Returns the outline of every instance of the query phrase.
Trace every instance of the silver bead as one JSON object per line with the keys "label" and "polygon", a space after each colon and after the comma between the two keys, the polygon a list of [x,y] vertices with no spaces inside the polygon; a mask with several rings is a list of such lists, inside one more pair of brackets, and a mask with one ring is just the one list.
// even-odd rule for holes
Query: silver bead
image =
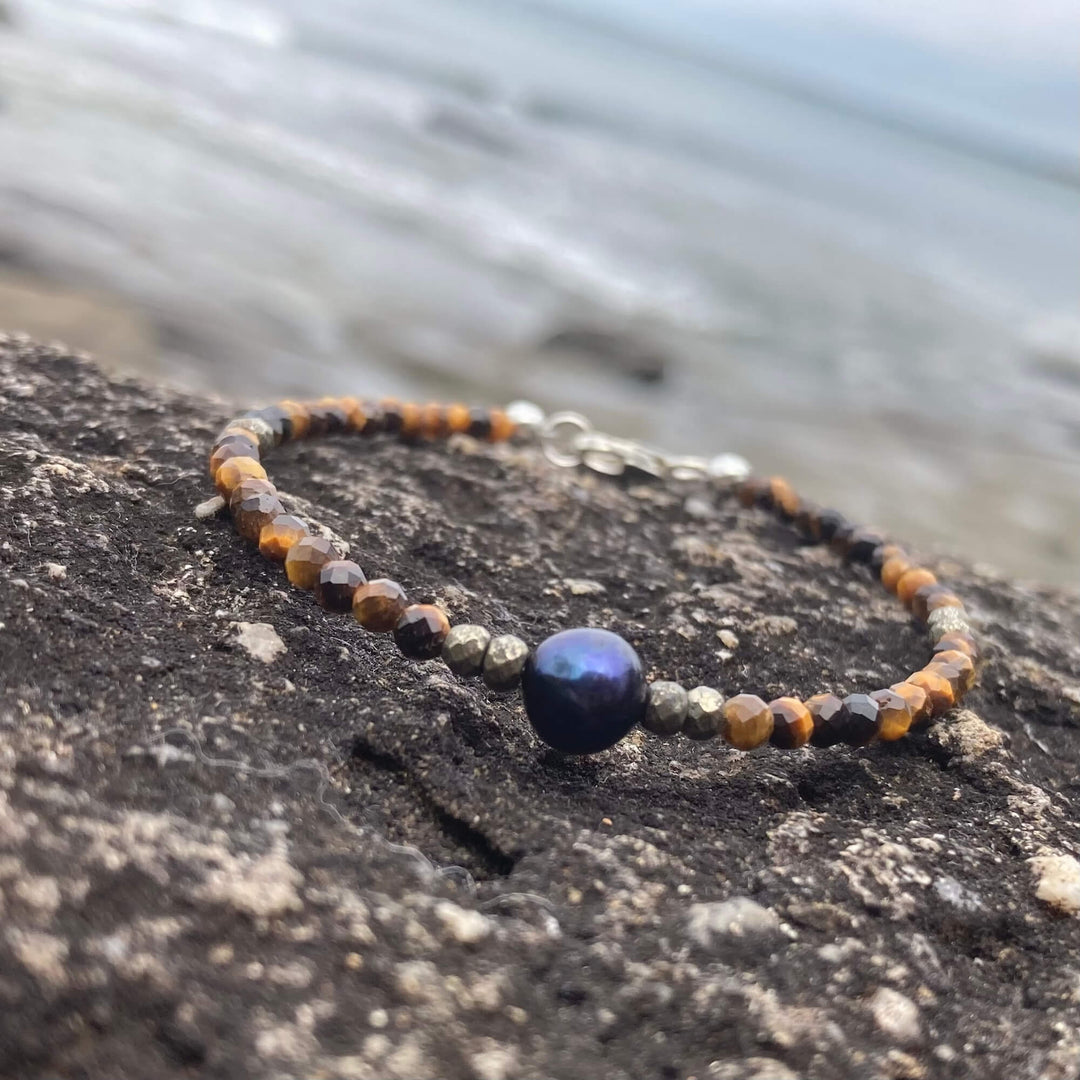
{"label": "silver bead", "polygon": [[972,633],[971,626],[966,612],[963,608],[955,607],[942,607],[930,612],[927,621],[928,634],[931,644],[935,644],[946,634],[952,632]]}
{"label": "silver bead", "polygon": [[524,400],[518,400],[507,405],[505,411],[508,417],[523,431],[530,434],[538,432],[545,422],[545,414],[539,406],[532,402]]}
{"label": "silver bead", "polygon": [[257,417],[239,417],[230,421],[227,427],[244,429],[252,433],[256,440],[260,451],[265,453],[276,445],[274,429],[265,421]]}
{"label": "silver bead", "polygon": [[704,740],[713,738],[721,733],[722,727],[724,697],[716,690],[706,686],[698,686],[688,692],[688,704],[686,718],[681,732],[691,739]]}
{"label": "silver bead", "polygon": [[750,475],[751,467],[748,461],[740,455],[732,453],[725,453],[713,457],[707,464],[707,471],[710,478],[723,482],[737,482],[745,479]]}
{"label": "silver bead", "polygon": [[679,683],[667,681],[656,681],[649,685],[645,716],[641,724],[643,728],[659,736],[672,736],[682,730],[688,707],[688,693]]}
{"label": "silver bead", "polygon": [[485,656],[491,639],[490,633],[482,626],[470,624],[454,625],[447,635],[442,648],[442,658],[453,673],[460,676],[475,676],[481,673]]}
{"label": "silver bead", "polygon": [[529,653],[529,647],[523,640],[513,635],[502,635],[491,639],[483,663],[483,676],[485,684],[493,690],[510,690],[518,684]]}

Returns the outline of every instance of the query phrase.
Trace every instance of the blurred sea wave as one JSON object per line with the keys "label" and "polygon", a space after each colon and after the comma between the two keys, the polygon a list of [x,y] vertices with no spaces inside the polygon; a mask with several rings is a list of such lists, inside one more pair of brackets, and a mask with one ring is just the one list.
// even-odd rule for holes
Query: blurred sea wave
{"label": "blurred sea wave", "polygon": [[[925,543],[939,542],[1029,576],[1080,583],[1080,169],[1076,144],[1075,74],[1058,54],[996,55],[857,21],[809,20],[795,6],[469,0],[325,0],[230,3],[217,0],[6,0],[0,34],[0,324],[96,344],[124,366],[244,399],[334,390],[490,399],[530,396],[550,408],[575,406],[613,427],[684,451],[741,450],[764,469],[783,470],[815,496]],[[94,296],[91,341],[80,340],[79,316]]]}

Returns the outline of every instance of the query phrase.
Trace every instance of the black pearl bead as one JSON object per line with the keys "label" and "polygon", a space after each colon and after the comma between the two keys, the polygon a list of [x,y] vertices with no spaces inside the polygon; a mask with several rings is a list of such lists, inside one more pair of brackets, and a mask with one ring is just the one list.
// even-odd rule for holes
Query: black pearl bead
{"label": "black pearl bead", "polygon": [[538,736],[547,744],[567,754],[592,754],[618,743],[645,715],[647,688],[641,661],[634,649],[620,636],[602,629],[578,628],[560,632],[543,641],[528,658],[521,678],[526,713]]}

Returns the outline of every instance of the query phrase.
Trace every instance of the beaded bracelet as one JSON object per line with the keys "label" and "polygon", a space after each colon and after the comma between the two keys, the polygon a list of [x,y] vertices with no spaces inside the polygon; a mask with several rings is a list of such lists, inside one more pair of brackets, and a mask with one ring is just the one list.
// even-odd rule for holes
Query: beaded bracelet
{"label": "beaded bracelet", "polygon": [[[311,591],[324,610],[352,614],[366,631],[391,633],[404,656],[427,661],[440,656],[457,676],[480,676],[493,691],[521,689],[527,717],[541,740],[565,754],[592,754],[614,745],[637,725],[659,736],[706,740],[719,736],[744,752],[768,743],[780,749],[895,740],[949,710],[974,685],[978,649],[961,599],[877,531],[852,525],[840,514],[801,499],[785,480],[753,478],[745,461],[734,455],[705,458],[667,455],[638,443],[597,432],[577,413],[560,413],[546,419],[537,406],[521,401],[504,410],[340,398],[304,404],[288,401],[232,419],[215,441],[209,460],[210,474],[231,511],[237,531],[269,559],[281,562],[292,585]],[[461,434],[492,442],[515,439],[538,441],[553,465],[586,467],[605,475],[702,482],[750,507],[761,506],[798,530],[806,542],[828,544],[846,563],[867,565],[928,630],[933,655],[926,667],[888,688],[843,698],[823,692],[803,702],[787,695],[767,703],[755,694],[739,693],[727,700],[713,687],[686,689],[674,681],[646,681],[640,657],[626,640],[604,629],[578,628],[557,632],[532,649],[516,635],[493,635],[484,627],[468,624],[454,626],[436,605],[410,603],[402,586],[386,578],[367,581],[361,568],[285,509],[260,460],[282,442],[345,431],[367,437],[384,433],[415,441]]]}

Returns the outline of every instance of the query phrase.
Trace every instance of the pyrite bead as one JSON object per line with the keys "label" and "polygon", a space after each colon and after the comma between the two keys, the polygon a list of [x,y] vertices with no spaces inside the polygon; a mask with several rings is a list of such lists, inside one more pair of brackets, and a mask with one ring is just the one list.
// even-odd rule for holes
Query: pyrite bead
{"label": "pyrite bead", "polygon": [[274,561],[283,562],[294,545],[310,533],[304,522],[293,515],[281,514],[274,518],[262,528],[258,538],[260,552],[265,557]]}
{"label": "pyrite bead", "polygon": [[366,580],[362,570],[353,560],[337,559],[328,562],[322,566],[315,581],[314,592],[316,600],[324,609],[340,613],[351,611],[355,592]]}
{"label": "pyrite bead", "polygon": [[352,602],[352,608],[355,619],[367,630],[378,633],[388,633],[394,630],[408,605],[407,595],[400,584],[389,579],[380,578],[363,583],[356,589]]}
{"label": "pyrite bead", "polygon": [[813,720],[814,728],[811,738],[812,745],[819,747],[830,747],[842,741],[843,735],[843,703],[835,694],[823,693],[811,697],[805,702]]}
{"label": "pyrite bead", "polygon": [[227,460],[218,468],[215,478],[215,484],[219,493],[228,500],[234,489],[245,479],[252,478],[267,479],[267,474],[261,464],[252,457],[234,457]]}
{"label": "pyrite bead", "polygon": [[973,637],[965,609],[958,607],[943,607],[929,613],[927,620],[927,626],[931,644],[935,644],[947,634],[958,633]]}
{"label": "pyrite bead", "polygon": [[701,741],[716,737],[721,734],[724,724],[724,698],[720,692],[708,686],[698,686],[687,692],[687,711],[681,732],[688,738]]}
{"label": "pyrite bead", "polygon": [[522,639],[514,635],[502,635],[491,638],[483,662],[483,681],[491,690],[504,691],[512,689],[518,685],[529,653],[529,647]]}
{"label": "pyrite bead", "polygon": [[284,508],[278,496],[269,492],[262,491],[253,494],[249,494],[239,501],[233,512],[234,523],[237,531],[243,538],[258,545],[262,528],[267,525],[275,518],[284,513]]}
{"label": "pyrite bead", "polygon": [[285,569],[290,582],[297,587],[312,591],[317,583],[319,573],[324,565],[341,557],[335,546],[327,539],[317,536],[307,536],[297,542],[289,551],[285,560]]}
{"label": "pyrite bead", "polygon": [[234,432],[238,429],[245,430],[252,434],[261,452],[265,453],[273,448],[276,444],[274,430],[266,421],[256,416],[241,416],[230,421],[225,430]]}
{"label": "pyrite bead", "polygon": [[450,630],[449,622],[444,612],[435,605],[415,604],[406,608],[393,632],[395,642],[403,655],[416,659],[431,659],[439,655]]}
{"label": "pyrite bead", "polygon": [[907,733],[911,726],[913,718],[911,708],[905,697],[891,689],[882,689],[870,694],[871,699],[878,705],[880,720],[879,738],[885,741],[893,741],[902,737]]}
{"label": "pyrite bead", "polygon": [[682,731],[688,710],[688,694],[685,688],[675,682],[659,680],[649,684],[645,714],[641,722],[641,726],[654,734],[664,737],[672,736]]}
{"label": "pyrite bead", "polygon": [[801,747],[809,741],[814,729],[813,717],[805,704],[794,697],[781,697],[768,704],[773,717],[773,730],[769,741],[775,746],[782,749],[793,749]]}
{"label": "pyrite bead", "polygon": [[879,734],[881,726],[880,709],[878,703],[867,694],[852,694],[843,699],[842,737],[844,742],[852,746],[865,746]]}
{"label": "pyrite bead", "polygon": [[757,696],[748,694],[740,694],[729,699],[723,706],[723,736],[734,747],[741,750],[751,750],[767,742],[771,736],[774,724],[772,713],[767,703]]}
{"label": "pyrite bead", "polygon": [[911,610],[916,618],[925,622],[931,612],[943,607],[962,607],[962,601],[947,586],[938,583],[931,585],[925,585],[917,589],[912,599]]}
{"label": "pyrite bead", "polygon": [[473,624],[460,624],[451,628],[442,646],[442,658],[453,673],[459,676],[466,677],[480,675],[483,669],[484,657],[491,639],[489,631],[482,626]]}

